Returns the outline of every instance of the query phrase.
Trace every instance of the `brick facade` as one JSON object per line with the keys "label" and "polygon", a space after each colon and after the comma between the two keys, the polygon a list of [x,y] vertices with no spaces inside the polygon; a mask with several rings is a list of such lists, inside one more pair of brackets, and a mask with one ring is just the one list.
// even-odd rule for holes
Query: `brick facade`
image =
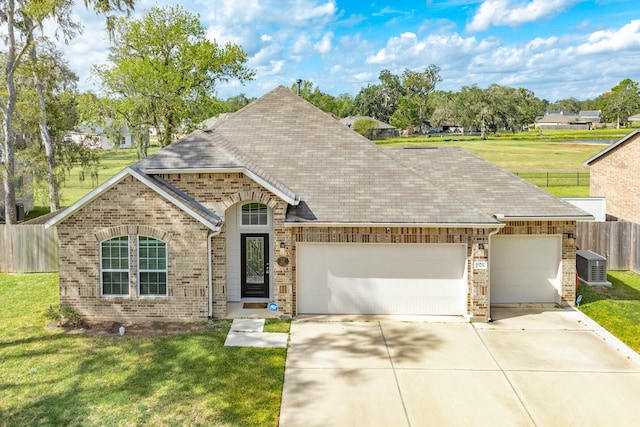
{"label": "brick facade", "polygon": [[[207,297],[208,293],[207,238],[210,230],[134,178],[127,177],[96,199],[84,206],[57,226],[58,230],[60,251],[60,305],[72,305],[85,318],[95,320],[130,320],[143,319],[204,320],[208,317]],[[137,258],[136,239],[140,234],[162,240],[168,244],[168,297],[139,297],[137,287]],[[100,287],[100,242],[106,239],[124,235],[129,236],[129,297],[102,297]]]}
{"label": "brick facade", "polygon": [[606,197],[606,210],[608,215],[640,224],[640,197],[636,197],[640,192],[640,178],[638,174],[640,154],[640,137],[636,136],[617,148],[605,154],[590,164],[590,196],[595,197]]}
{"label": "brick facade", "polygon": [[[73,214],[58,225],[60,248],[60,291],[61,305],[73,305],[85,318],[103,320],[205,320],[208,315],[209,270],[207,252],[209,229],[132,177],[127,177]],[[283,315],[296,315],[296,242],[317,242],[389,244],[426,243],[461,243],[467,246],[467,315],[470,319],[484,321],[489,316],[488,269],[474,269],[476,261],[488,261],[491,229],[470,228],[370,227],[302,227],[283,224],[288,204],[274,194],[240,173],[174,174],[161,176],[166,180],[223,217],[226,209],[240,202],[255,201],[267,204],[273,211],[273,260],[284,257],[290,262],[273,265],[273,298]],[[137,293],[137,269],[136,238],[139,234],[166,241],[168,248],[168,297],[139,297]],[[100,293],[100,242],[123,234],[130,237],[130,284],[128,297],[102,297]],[[499,234],[562,234],[563,304],[572,305],[575,298],[575,242],[566,235],[575,232],[575,222],[508,222]],[[219,234],[211,237],[211,275],[213,294],[213,317],[226,317],[227,308],[226,230],[224,224]]]}

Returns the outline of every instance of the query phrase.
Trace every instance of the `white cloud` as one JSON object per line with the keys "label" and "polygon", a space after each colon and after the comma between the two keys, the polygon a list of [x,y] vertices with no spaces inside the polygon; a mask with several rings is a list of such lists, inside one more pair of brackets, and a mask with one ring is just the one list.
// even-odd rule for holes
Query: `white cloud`
{"label": "white cloud", "polygon": [[320,41],[314,44],[314,47],[317,52],[323,54],[327,53],[331,50],[332,44],[332,40],[334,35],[333,32],[327,32],[322,38]]}
{"label": "white cloud", "polygon": [[628,24],[617,30],[612,30],[598,31],[591,34],[587,42],[582,44],[577,47],[578,54],[593,54],[605,52],[617,52],[623,49],[640,49],[640,20],[633,20]]}
{"label": "white cloud", "polygon": [[519,26],[525,23],[547,18],[557,15],[573,6],[578,0],[535,0],[524,2],[518,2],[514,4],[513,0],[485,0],[480,6],[472,20],[467,26],[467,31],[472,32],[480,32],[488,30],[491,26]]}
{"label": "white cloud", "polygon": [[270,41],[272,40],[272,36],[271,36],[264,34],[261,36],[261,40],[264,41]]}

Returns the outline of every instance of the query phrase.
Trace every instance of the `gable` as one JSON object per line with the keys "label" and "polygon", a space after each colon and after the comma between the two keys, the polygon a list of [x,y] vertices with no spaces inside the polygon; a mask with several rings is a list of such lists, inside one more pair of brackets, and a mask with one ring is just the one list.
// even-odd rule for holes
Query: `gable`
{"label": "gable", "polygon": [[[132,167],[127,167],[69,207],[45,223],[45,229],[56,225],[73,215],[87,205],[95,200],[99,199],[111,189],[121,182],[129,177],[137,180],[166,200],[185,212],[188,215],[213,231],[218,231],[222,223],[220,218],[214,213],[205,208],[196,201],[184,194],[154,178],[143,174]],[[126,207],[120,206],[121,209]]]}
{"label": "gable", "polygon": [[640,129],[636,129],[628,134],[624,137],[598,153],[583,163],[586,166],[591,166],[595,163],[603,159],[610,154],[616,151],[624,150],[624,147],[630,144],[638,144],[638,140],[640,139]]}

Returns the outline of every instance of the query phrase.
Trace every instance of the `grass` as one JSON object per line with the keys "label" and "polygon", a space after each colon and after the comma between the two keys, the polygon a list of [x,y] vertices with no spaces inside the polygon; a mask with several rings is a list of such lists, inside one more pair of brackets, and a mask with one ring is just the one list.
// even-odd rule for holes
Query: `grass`
{"label": "grass", "polygon": [[[58,301],[58,274],[0,274],[0,376],[0,426],[44,425],[87,426],[155,425],[232,426],[277,426],[286,354],[286,349],[232,348],[223,346],[230,324],[227,320],[205,323],[199,332],[161,336],[97,335],[90,333],[70,333],[58,328],[46,329],[46,310]],[[272,321],[269,328],[288,333],[289,322]]]}
{"label": "grass", "polygon": [[582,300],[579,309],[626,344],[635,351],[640,353],[640,275],[633,272],[610,271],[607,276],[613,287],[591,287],[581,284],[578,290],[578,295],[582,295]]}

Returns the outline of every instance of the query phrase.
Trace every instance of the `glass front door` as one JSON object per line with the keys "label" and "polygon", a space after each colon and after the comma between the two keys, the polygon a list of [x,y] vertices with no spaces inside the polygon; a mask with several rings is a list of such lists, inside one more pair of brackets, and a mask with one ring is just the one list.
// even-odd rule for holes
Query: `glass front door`
{"label": "glass front door", "polygon": [[269,254],[268,250],[269,234],[241,234],[241,263],[242,269],[241,276],[241,297],[246,298],[269,298]]}

